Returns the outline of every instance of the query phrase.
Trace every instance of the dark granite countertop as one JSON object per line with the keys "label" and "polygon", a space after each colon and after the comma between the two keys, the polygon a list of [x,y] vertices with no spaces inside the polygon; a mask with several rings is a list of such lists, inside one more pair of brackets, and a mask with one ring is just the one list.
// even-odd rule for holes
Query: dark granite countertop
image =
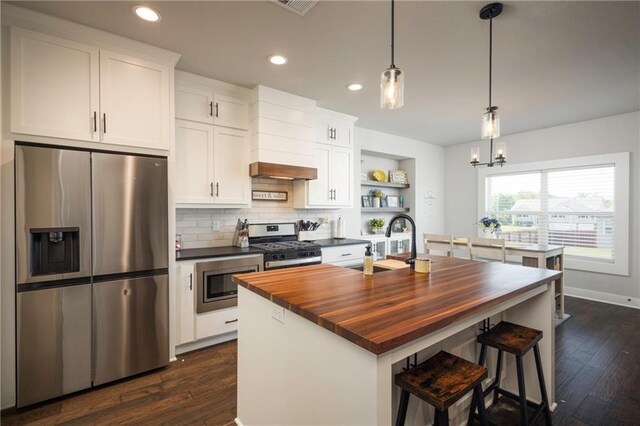
{"label": "dark granite countertop", "polygon": [[333,247],[350,245],[365,244],[371,244],[370,240],[351,239],[347,238],[341,239],[334,238],[325,239],[315,240],[314,243],[318,244],[322,247]]}
{"label": "dark granite countertop", "polygon": [[234,256],[252,254],[260,254],[264,253],[262,250],[251,247],[247,248],[241,248],[233,246],[226,246],[222,247],[216,247],[192,249],[185,249],[176,252],[176,261],[199,259],[211,258],[227,256]]}

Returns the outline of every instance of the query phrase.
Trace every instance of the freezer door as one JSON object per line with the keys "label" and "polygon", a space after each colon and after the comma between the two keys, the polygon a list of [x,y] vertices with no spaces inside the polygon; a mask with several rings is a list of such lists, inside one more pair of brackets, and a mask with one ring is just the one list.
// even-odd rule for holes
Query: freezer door
{"label": "freezer door", "polygon": [[168,283],[168,275],[94,283],[93,305],[94,313],[94,386],[163,366],[167,365],[169,361]]}
{"label": "freezer door", "polygon": [[62,149],[17,145],[15,153],[16,272],[18,284],[86,277],[91,275],[90,264],[91,233],[90,226],[91,211],[90,154],[86,152]]}
{"label": "freezer door", "polygon": [[80,390],[91,387],[91,284],[86,284],[17,293],[17,406],[21,407]]}
{"label": "freezer door", "polygon": [[167,185],[167,160],[162,158],[99,153],[92,153],[93,193],[93,258],[93,276],[168,268],[168,224]]}

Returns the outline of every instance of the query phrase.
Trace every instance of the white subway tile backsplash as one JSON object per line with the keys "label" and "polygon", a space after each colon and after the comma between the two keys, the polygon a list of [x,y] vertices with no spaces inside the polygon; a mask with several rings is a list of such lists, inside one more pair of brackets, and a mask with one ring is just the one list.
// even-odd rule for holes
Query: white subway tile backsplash
{"label": "white subway tile backsplash", "polygon": [[[322,216],[335,221],[341,214],[340,210],[333,210],[315,209],[311,210],[299,209],[293,209],[293,182],[262,178],[252,181],[253,189],[258,190],[286,191],[288,195],[288,202],[266,201],[252,201],[252,208],[238,209],[176,209],[176,233],[182,236],[183,245],[184,249],[195,248],[226,246],[231,245],[237,221],[246,219],[251,223],[264,223],[295,222],[299,220],[318,221]],[[319,238],[331,238],[331,224],[321,225],[317,232]],[[213,220],[220,222],[220,231],[212,231]]]}

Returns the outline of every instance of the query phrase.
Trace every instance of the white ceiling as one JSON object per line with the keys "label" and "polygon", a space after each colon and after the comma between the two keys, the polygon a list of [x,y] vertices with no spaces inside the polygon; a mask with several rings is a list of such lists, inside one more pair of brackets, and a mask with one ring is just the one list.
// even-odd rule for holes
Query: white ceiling
{"label": "white ceiling", "polygon": [[[268,1],[172,1],[150,2],[162,15],[162,22],[155,24],[143,22],[130,13],[134,2],[48,1],[26,1],[18,5],[118,34],[180,53],[179,69],[247,87],[261,84],[318,100],[319,106],[358,116],[360,126],[443,145],[478,140],[480,132],[480,118],[488,100],[488,23],[479,19],[478,12],[485,2],[436,2],[400,1],[396,3],[396,65],[405,70],[405,106],[398,110],[380,110],[379,105],[379,74],[389,65],[390,3],[386,1],[321,1],[304,16],[299,16]],[[500,107],[503,135],[640,110],[640,2],[518,2],[506,2],[503,14],[494,21],[494,103]],[[270,64],[264,59],[275,52],[289,57],[289,63],[281,68]],[[344,87],[351,82],[361,82],[366,86],[360,93],[351,93]]]}

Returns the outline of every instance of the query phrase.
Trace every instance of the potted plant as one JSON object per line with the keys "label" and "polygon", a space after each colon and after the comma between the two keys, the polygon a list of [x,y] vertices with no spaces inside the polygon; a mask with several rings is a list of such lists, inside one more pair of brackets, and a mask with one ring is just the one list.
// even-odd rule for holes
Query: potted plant
{"label": "potted plant", "polygon": [[385,224],[385,220],[382,218],[370,218],[369,220],[369,224],[371,228],[371,232],[374,234],[378,234],[383,232],[383,228]]}
{"label": "potted plant", "polygon": [[380,207],[381,202],[381,198],[384,197],[384,193],[378,189],[373,189],[370,191],[370,195],[373,201],[373,207]]}
{"label": "potted plant", "polygon": [[488,217],[484,217],[478,221],[477,224],[480,229],[482,229],[485,234],[488,232],[493,236],[498,229],[500,229],[501,225],[497,218]]}

